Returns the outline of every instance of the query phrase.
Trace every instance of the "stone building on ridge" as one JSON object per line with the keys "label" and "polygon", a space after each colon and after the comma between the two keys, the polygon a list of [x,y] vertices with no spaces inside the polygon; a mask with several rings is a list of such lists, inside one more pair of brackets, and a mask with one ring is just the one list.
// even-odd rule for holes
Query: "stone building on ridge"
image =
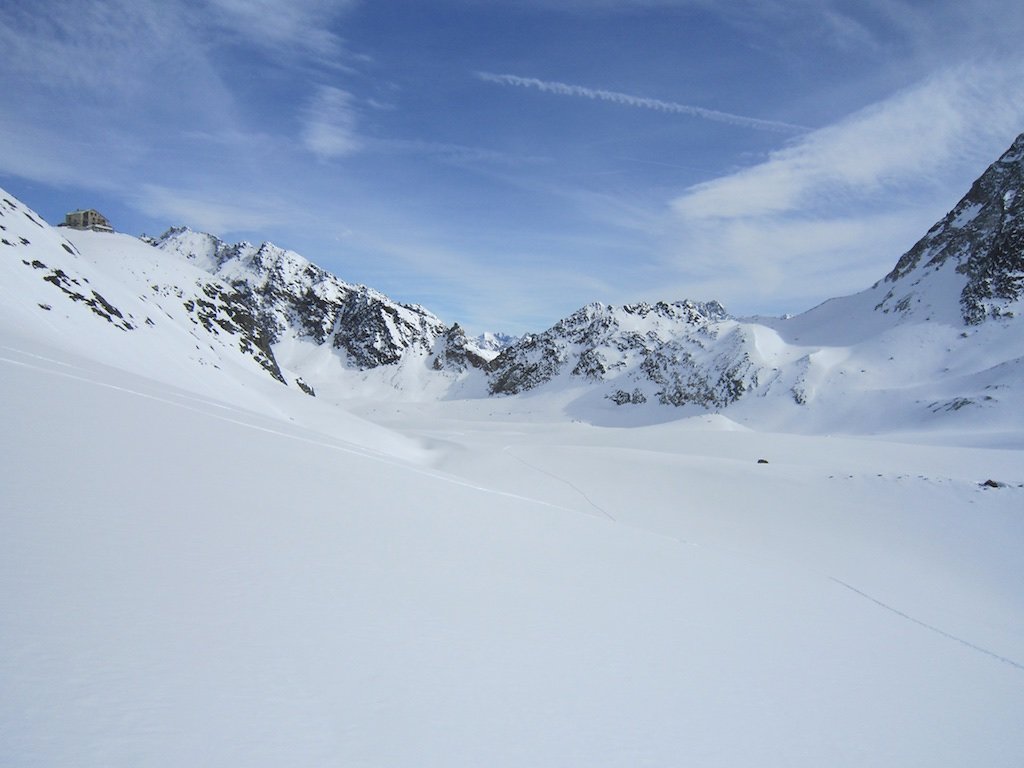
{"label": "stone building on ridge", "polygon": [[67,213],[62,226],[81,230],[88,229],[101,232],[114,232],[113,228],[107,218],[94,209],[88,209],[86,210],[77,210]]}

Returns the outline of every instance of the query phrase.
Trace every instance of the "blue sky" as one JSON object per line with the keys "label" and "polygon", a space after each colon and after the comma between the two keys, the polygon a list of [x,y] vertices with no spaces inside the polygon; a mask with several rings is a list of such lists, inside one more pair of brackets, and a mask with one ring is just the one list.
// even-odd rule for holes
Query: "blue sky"
{"label": "blue sky", "polygon": [[298,251],[346,280],[370,285],[404,301],[416,302],[472,330],[539,331],[588,301],[719,299],[735,314],[801,312],[824,299],[870,286],[966,191],[971,181],[1024,130],[1024,5],[1017,0],[380,0],[0,0],[0,184],[55,223],[73,207],[99,207],[122,232],[156,234],[181,223],[233,240],[268,240]]}

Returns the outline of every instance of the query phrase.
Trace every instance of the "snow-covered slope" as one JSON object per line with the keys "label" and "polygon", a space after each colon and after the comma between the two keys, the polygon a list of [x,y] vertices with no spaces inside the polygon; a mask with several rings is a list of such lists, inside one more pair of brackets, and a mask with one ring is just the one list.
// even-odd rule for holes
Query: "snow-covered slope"
{"label": "snow-covered slope", "polygon": [[889,275],[861,293],[832,300],[793,318],[734,318],[717,302],[676,301],[614,307],[592,303],[541,333],[514,339],[491,334],[471,340],[459,325],[448,326],[422,306],[398,303],[370,288],[346,283],[295,253],[270,244],[226,243],[211,235],[176,227],[147,245],[126,236],[54,230],[9,195],[3,201],[4,309],[11,322],[71,340],[75,348],[97,346],[99,359],[159,377],[163,358],[181,369],[171,383],[180,383],[193,366],[223,369],[236,389],[253,370],[335,402],[383,398],[415,401],[538,394],[560,398],[564,416],[614,424],[648,423],[698,412],[727,410],[733,419],[764,428],[804,432],[982,431],[1003,442],[1024,431],[1024,288],[1024,135],[976,181],[966,196],[903,257]]}
{"label": "snow-covered slope", "polygon": [[683,302],[618,307],[590,304],[543,333],[527,336],[504,350],[489,366],[491,393],[518,394],[529,390],[578,393],[567,407],[576,415],[607,423],[651,420],[649,415],[621,416],[609,404],[633,409],[685,405],[685,411],[726,409],[735,418],[761,427],[802,431],[890,432],[903,430],[1002,431],[1010,438],[1024,430],[1024,234],[1024,135],[978,179],[964,199],[902,258],[886,278],[860,294],[834,299],[796,317],[736,319],[716,303]]}
{"label": "snow-covered slope", "polygon": [[[456,326],[437,325],[428,312],[346,284],[274,246],[222,246],[208,236],[178,230],[162,249],[124,235],[55,230],[11,196],[0,193],[0,765],[9,766],[349,765],[382,768],[569,766],[957,767],[1017,768],[1024,763],[1024,635],[1022,353],[1018,306],[1004,287],[988,296],[982,323],[960,314],[973,253],[898,273],[891,281],[787,319],[731,319],[717,302],[587,307],[546,333],[523,338],[492,360]],[[346,312],[367,318],[347,341]],[[887,433],[869,439],[823,433]]]}
{"label": "snow-covered slope", "polygon": [[[391,410],[386,422],[425,449],[405,453],[372,449],[381,429],[354,418],[332,422],[334,409],[265,378],[282,413],[277,417],[193,395],[0,330],[0,489],[0,763],[6,766],[361,765],[385,768],[568,766],[632,768],[636,766],[957,767],[1017,768],[1024,757],[1024,626],[1020,452],[756,434],[713,416],[631,431],[494,417],[488,400]],[[325,418],[306,425],[291,420],[299,403]]]}
{"label": "snow-covered slope", "polygon": [[284,339],[307,339],[318,345],[327,344],[345,354],[354,367],[364,369],[397,363],[411,350],[425,356],[448,328],[442,321],[420,306],[401,304],[370,288],[347,284],[295,253],[266,242],[258,246],[246,242],[230,245],[209,234],[194,232],[186,228],[173,228],[153,242],[157,248],[180,256],[227,282],[250,297],[258,323],[274,344]]}
{"label": "snow-covered slope", "polygon": [[251,375],[271,378],[312,395],[321,387],[337,396],[373,395],[383,388],[395,397],[439,397],[468,370],[482,366],[494,353],[483,350],[456,325],[449,327],[422,307],[397,303],[370,288],[346,284],[294,253],[268,243],[227,245],[211,235],[175,228],[157,240],[144,241],[125,235],[53,228],[15,198],[0,189],[0,268],[2,272],[0,318],[12,329],[95,356],[97,360],[183,387],[208,378],[220,379],[224,392],[252,388]]}
{"label": "snow-covered slope", "polygon": [[950,285],[959,289],[958,302],[961,316],[966,324],[977,325],[988,320],[1015,318],[1024,311],[1024,137],[1023,133],[999,160],[994,163],[972,186],[967,195],[902,258],[883,283],[890,288],[878,307],[884,311],[927,313],[944,310],[951,303],[947,294]]}
{"label": "snow-covered slope", "polygon": [[231,286],[176,258],[163,257],[138,239],[124,235],[52,228],[10,195],[0,191],[0,288],[3,292],[0,315],[4,327],[129,370],[183,386],[196,381],[215,381],[229,393],[244,389],[244,381],[252,374],[284,381],[267,338],[248,310],[243,297]]}

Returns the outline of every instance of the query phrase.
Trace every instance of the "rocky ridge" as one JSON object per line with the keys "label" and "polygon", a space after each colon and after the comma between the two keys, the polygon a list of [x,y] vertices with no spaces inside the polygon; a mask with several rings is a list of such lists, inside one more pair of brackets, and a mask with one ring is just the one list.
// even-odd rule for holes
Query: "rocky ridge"
{"label": "rocky ridge", "polygon": [[[851,327],[873,328],[862,340],[899,324],[935,321],[967,327],[1015,318],[1024,306],[1024,133],[972,186],[968,194],[907,253],[884,279],[860,295],[833,300],[794,318],[758,318],[742,321],[731,317],[719,303],[690,301],[610,307],[600,304],[588,305],[539,334],[525,336],[488,364],[491,394],[516,395],[560,379],[604,387],[606,397],[618,405],[634,405],[650,401],[673,406],[693,405],[718,411],[754,393],[782,392],[799,406],[808,405],[819,388],[810,383],[823,379],[822,360],[845,357],[843,338]],[[809,323],[825,322],[824,341],[803,348],[792,342]],[[847,381],[857,380],[864,370],[841,370]],[[835,335],[835,353],[828,351],[828,335]],[[882,322],[870,321],[866,314],[889,318]]]}
{"label": "rocky ridge", "polygon": [[1024,147],[1024,134],[1021,134],[1006,152],[979,177],[958,204],[900,259],[883,281],[892,286],[877,308],[883,311],[909,312],[915,302],[915,291],[925,286],[938,272],[952,269],[962,277],[958,302],[963,321],[969,325],[977,325],[987,320],[1012,317],[1020,311],[1024,293]]}
{"label": "rocky ridge", "polygon": [[[241,358],[243,365],[254,363],[263,371],[282,383],[286,381],[271,349],[271,339],[255,320],[245,297],[229,285],[212,277],[197,277],[202,273],[176,274],[172,283],[143,271],[130,277],[130,287],[97,270],[61,231],[49,225],[19,201],[3,195],[0,205],[0,252],[10,286],[20,285],[20,293],[47,296],[46,301],[36,301],[38,309],[79,323],[77,314],[66,314],[68,304],[86,309],[93,315],[104,320],[111,329],[130,334],[145,333],[156,326],[171,323],[193,341],[212,349],[217,348],[230,359]],[[39,293],[34,276],[57,291]],[[193,358],[206,364],[207,359],[200,354]],[[133,264],[125,273],[139,267]],[[123,235],[109,235],[116,238],[128,237]]]}
{"label": "rocky ridge", "polygon": [[244,296],[260,328],[274,344],[287,335],[308,339],[319,345],[327,344],[345,353],[353,366],[361,370],[398,363],[409,352],[428,355],[449,330],[445,323],[421,306],[395,302],[383,294],[365,286],[348,284],[297,254],[268,243],[257,245],[246,242],[228,244],[214,236],[180,227],[171,229],[152,243],[157,248],[183,257],[227,282]]}
{"label": "rocky ridge", "polygon": [[746,349],[750,341],[744,328],[717,302],[638,303],[615,308],[599,303],[589,304],[543,333],[527,336],[505,350],[487,366],[492,394],[515,395],[564,375],[591,383],[615,382],[606,395],[617,404],[639,404],[652,399],[662,404],[679,405],[694,403],[707,408],[723,408],[759,384],[759,372]]}
{"label": "rocky ridge", "polygon": [[471,339],[458,324],[450,326],[419,305],[399,303],[370,288],[346,283],[294,252],[270,244],[227,243],[211,235],[177,227],[144,244],[126,235],[87,233],[62,235],[13,198],[4,196],[0,210],[0,250],[11,291],[5,302],[36,323],[63,298],[102,319],[113,331],[134,336],[153,326],[173,324],[174,351],[206,366],[238,360],[309,394],[351,372],[383,371],[373,381],[449,398],[465,392],[511,397],[540,388],[587,390],[587,397],[620,406],[667,405],[719,411],[758,398],[781,396],[790,407],[851,410],[859,398],[900,403],[932,414],[960,412],[969,407],[997,412],[1024,367],[1024,349],[1015,323],[1024,309],[1024,134],[972,186],[967,195],[910,250],[884,279],[859,294],[833,299],[799,316],[735,319],[717,302],[678,301],[612,306],[590,303],[545,331],[515,339],[494,334]]}

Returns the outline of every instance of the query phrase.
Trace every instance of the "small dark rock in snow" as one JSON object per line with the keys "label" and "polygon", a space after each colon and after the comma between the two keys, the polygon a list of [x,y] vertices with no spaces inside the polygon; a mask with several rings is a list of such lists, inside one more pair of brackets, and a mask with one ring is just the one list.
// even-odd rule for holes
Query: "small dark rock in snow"
{"label": "small dark rock in snow", "polygon": [[767,464],[769,463],[767,459],[761,458],[757,460],[758,465],[759,464]]}
{"label": "small dark rock in snow", "polygon": [[981,482],[981,487],[994,488],[1006,487],[1006,484],[992,479],[989,479],[982,483]]}

